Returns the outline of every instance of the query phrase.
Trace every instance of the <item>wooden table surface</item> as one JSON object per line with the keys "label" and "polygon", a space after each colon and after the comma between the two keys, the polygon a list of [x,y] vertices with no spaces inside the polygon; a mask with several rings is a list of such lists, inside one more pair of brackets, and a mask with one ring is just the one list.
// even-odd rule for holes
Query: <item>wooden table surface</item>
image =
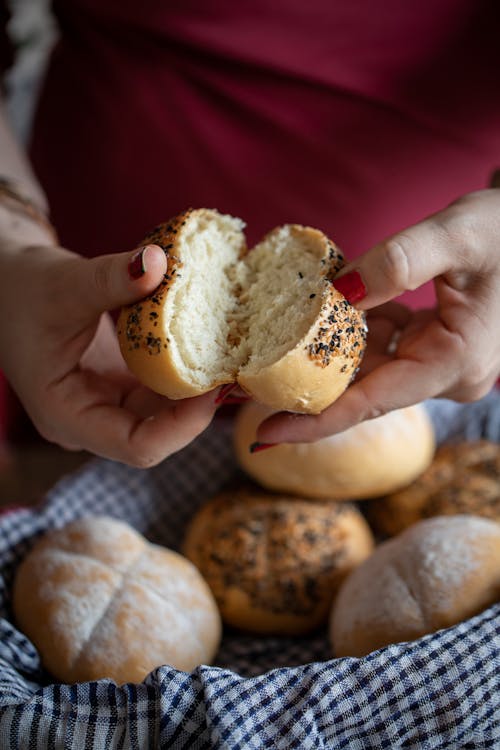
{"label": "wooden table surface", "polygon": [[0,509],[7,507],[21,505],[33,505],[43,498],[43,496],[61,477],[78,469],[85,461],[89,460],[89,455],[83,452],[69,452],[51,444],[42,441],[24,445],[16,445],[10,448],[9,455],[0,458]]}

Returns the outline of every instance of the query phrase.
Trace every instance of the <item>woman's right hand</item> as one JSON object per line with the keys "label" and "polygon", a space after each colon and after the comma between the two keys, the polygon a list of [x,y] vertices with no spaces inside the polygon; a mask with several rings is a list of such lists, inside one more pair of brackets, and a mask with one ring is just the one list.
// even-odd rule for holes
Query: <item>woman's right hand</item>
{"label": "woman's right hand", "polygon": [[0,246],[0,366],[41,435],[47,439],[69,449],[81,449],[139,467],[152,466],[193,440],[210,422],[217,407],[214,393],[172,402],[142,386],[128,370],[120,353],[110,311],[140,299],[155,289],[166,270],[166,258],[160,247],[150,246],[139,255],[137,251],[86,259],[63,248],[49,245],[45,236],[43,242],[24,247]]}

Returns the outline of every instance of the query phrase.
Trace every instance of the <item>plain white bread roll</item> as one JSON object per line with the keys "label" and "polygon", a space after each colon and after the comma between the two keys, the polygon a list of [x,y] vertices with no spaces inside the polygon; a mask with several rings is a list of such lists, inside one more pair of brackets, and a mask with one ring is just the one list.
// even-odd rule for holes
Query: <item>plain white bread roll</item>
{"label": "plain white bread roll", "polygon": [[332,279],[344,264],[344,258],[336,246],[320,231],[297,225],[285,225],[270,232],[251,252],[247,252],[242,220],[208,209],[189,210],[152,231],[143,242],[161,245],[168,257],[168,268],[164,280],[155,292],[145,299],[122,310],[117,329],[122,354],[128,366],[138,379],[155,391],[173,399],[195,396],[214,389],[218,385],[236,382],[257,400],[274,408],[307,413],[318,413],[335,400],[347,387],[357,370],[365,348],[366,330],[364,315],[351,306],[332,284]]}
{"label": "plain white bread roll", "polygon": [[335,656],[361,656],[391,643],[414,640],[424,635],[455,624],[476,614],[500,599],[500,526],[497,522],[469,515],[459,515],[451,517],[438,517],[419,522],[396,537],[379,545],[371,557],[351,574],[344,582],[332,609],[330,633]]}
{"label": "plain white bread roll", "polygon": [[306,500],[263,492],[250,485],[221,493],[203,506],[191,520],[184,542],[184,553],[197,565],[215,595],[223,620],[228,624],[251,632],[273,634],[304,634],[327,622],[331,604],[341,582],[349,572],[371,554],[374,546],[373,536],[365,520],[357,508],[350,504]]}
{"label": "plain white bread roll", "polygon": [[258,453],[250,453],[249,447],[256,439],[256,428],[272,411],[250,401],[242,407],[237,416],[234,431],[235,452],[240,466],[254,479],[266,488],[313,498],[327,498],[339,500],[372,498],[406,486],[425,470],[431,462],[435,451],[435,439],[432,424],[423,406],[418,405],[391,412],[375,419],[363,422],[343,432],[312,443],[282,444]]}
{"label": "plain white bread roll", "polygon": [[14,614],[21,630],[30,638],[39,651],[44,667],[59,680],[70,683],[109,677],[119,683],[142,681],[151,670],[165,663],[181,670],[190,670],[202,663],[210,663],[217,650],[221,635],[220,615],[210,590],[193,564],[173,551],[151,544],[125,523],[106,517],[85,517],[42,537],[19,566],[14,583],[13,600]]}

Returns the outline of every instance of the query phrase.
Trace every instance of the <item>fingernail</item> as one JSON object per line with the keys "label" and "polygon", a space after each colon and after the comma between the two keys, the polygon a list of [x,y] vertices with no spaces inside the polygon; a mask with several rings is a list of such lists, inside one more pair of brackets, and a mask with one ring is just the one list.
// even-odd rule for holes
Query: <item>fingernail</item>
{"label": "fingernail", "polygon": [[254,442],[249,446],[249,450],[251,454],[256,453],[278,445],[277,443],[264,443]]}
{"label": "fingernail", "polygon": [[222,386],[219,391],[217,396],[215,399],[215,404],[227,403],[226,399],[229,394],[237,387],[237,383],[231,383]]}
{"label": "fingernail", "polygon": [[337,279],[333,279],[333,284],[336,289],[341,292],[349,303],[353,304],[363,299],[367,295],[367,290],[361,278],[360,274],[356,271],[352,271]]}
{"label": "fingernail", "polygon": [[140,278],[145,274],[146,270],[145,257],[149,246],[144,246],[137,251],[132,257],[128,265],[128,272],[129,276],[132,280],[136,280]]}

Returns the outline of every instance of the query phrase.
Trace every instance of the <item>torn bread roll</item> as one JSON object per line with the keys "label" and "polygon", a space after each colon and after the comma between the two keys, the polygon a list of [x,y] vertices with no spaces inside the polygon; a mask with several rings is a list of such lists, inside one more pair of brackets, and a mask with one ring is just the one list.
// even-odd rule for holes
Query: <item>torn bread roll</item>
{"label": "torn bread roll", "polygon": [[439,517],[419,522],[396,537],[380,544],[368,561],[359,566],[344,582],[333,606],[330,627],[330,634],[335,656],[350,656],[359,657],[392,643],[414,640],[424,635],[456,624],[478,613],[490,605],[500,600],[500,523],[470,515],[458,515],[453,517]]}
{"label": "torn bread roll", "polygon": [[360,364],[366,343],[365,315],[353,308],[331,282],[344,263],[343,254],[323,233],[315,229],[292,224],[275,228],[248,253],[241,220],[209,209],[188,211],[152,231],[144,240],[144,244],[157,244],[166,252],[168,261],[167,273],[159,287],[145,299],[122,310],[117,327],[120,348],[127,365],[140,381],[155,391],[173,399],[200,395],[222,384],[237,383],[255,399],[276,409],[315,414],[320,412],[340,396],[350,383]]}
{"label": "torn bread roll", "polygon": [[309,500],[265,493],[254,487],[244,487],[222,493],[203,506],[193,518],[188,529],[183,546],[184,553],[197,566],[212,589],[225,623],[250,632],[272,634],[302,634],[313,630],[327,621],[332,601],[341,582],[349,572],[371,554],[374,544],[372,533],[358,509],[350,504]]}
{"label": "torn bread roll", "polygon": [[80,519],[58,530],[48,533],[38,541],[21,564],[15,577],[13,593],[13,608],[17,623],[38,649],[44,666],[58,680],[68,683],[110,678],[119,684],[142,681],[151,670],[163,664],[188,671],[203,663],[211,663],[222,636],[220,616],[212,594],[195,566],[184,557],[166,548],[151,544],[126,523],[107,517],[92,516]]}
{"label": "torn bread roll", "polygon": [[275,491],[292,493],[305,497],[341,500],[373,498],[406,486],[423,472],[431,463],[435,449],[435,438],[432,423],[423,406],[418,405],[390,412],[380,417],[363,422],[345,431],[311,443],[282,444],[258,453],[251,453],[249,447],[256,439],[257,427],[272,411],[250,401],[240,409],[235,421],[234,434],[235,453],[240,467],[262,486]]}

